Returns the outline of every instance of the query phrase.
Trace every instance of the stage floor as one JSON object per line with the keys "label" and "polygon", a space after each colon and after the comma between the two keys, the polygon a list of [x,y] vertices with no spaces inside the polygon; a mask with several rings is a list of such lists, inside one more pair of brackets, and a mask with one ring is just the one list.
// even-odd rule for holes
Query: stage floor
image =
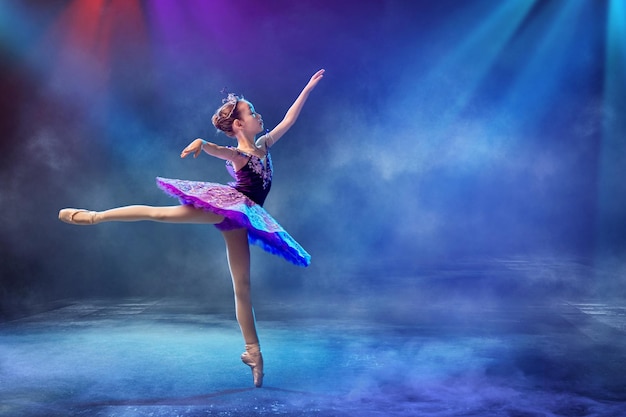
{"label": "stage floor", "polygon": [[185,300],[69,300],[47,311],[0,324],[0,415],[17,417],[50,416],[342,416],[626,416],[626,307],[598,302],[553,301],[539,305],[475,308],[470,312],[452,317],[419,305],[403,321],[367,320],[326,315],[319,319],[307,314],[291,315],[292,305],[257,310],[266,372],[264,388],[254,389],[249,368],[240,362],[242,340],[231,310],[215,313]]}

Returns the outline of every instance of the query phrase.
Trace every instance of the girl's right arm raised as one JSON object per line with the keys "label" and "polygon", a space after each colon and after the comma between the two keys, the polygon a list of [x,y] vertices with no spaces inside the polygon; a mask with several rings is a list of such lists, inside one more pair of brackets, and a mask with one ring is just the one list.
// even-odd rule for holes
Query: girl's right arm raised
{"label": "girl's right arm raised", "polygon": [[231,160],[238,155],[237,151],[232,148],[228,147],[219,146],[213,143],[204,140],[199,138],[193,141],[186,147],[185,147],[181,153],[181,158],[184,158],[191,154],[196,158],[198,157],[201,151],[205,151],[208,154],[215,157],[226,160]]}

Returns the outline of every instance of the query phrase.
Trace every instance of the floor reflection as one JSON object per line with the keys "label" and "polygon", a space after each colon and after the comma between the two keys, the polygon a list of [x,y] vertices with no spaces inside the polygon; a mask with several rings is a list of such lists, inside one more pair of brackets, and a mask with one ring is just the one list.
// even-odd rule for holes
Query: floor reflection
{"label": "floor reflection", "polygon": [[280,313],[284,306],[258,311],[266,365],[265,387],[253,390],[248,369],[238,360],[242,342],[231,311],[206,313],[201,307],[176,300],[81,300],[32,316],[3,323],[0,329],[1,416],[194,416],[267,415],[298,416],[538,416],[555,415],[578,416],[613,416],[626,414],[626,379],[621,368],[626,359],[625,307],[615,304],[566,301],[531,305],[488,305],[445,317],[441,310],[416,305],[412,317],[385,321],[376,313],[374,319],[311,317]]}

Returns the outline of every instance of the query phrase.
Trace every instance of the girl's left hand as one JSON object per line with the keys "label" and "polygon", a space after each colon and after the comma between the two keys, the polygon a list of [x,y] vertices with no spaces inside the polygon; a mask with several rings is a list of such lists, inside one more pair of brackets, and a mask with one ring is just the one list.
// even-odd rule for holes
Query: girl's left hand
{"label": "girl's left hand", "polygon": [[201,153],[202,149],[202,147],[205,142],[203,139],[198,138],[193,141],[185,148],[183,150],[181,153],[181,158],[184,158],[193,153],[194,158],[197,158],[200,153]]}
{"label": "girl's left hand", "polygon": [[322,69],[318,71],[311,77],[311,78],[305,88],[305,89],[309,90],[309,91],[313,89],[323,77],[325,70],[326,69]]}

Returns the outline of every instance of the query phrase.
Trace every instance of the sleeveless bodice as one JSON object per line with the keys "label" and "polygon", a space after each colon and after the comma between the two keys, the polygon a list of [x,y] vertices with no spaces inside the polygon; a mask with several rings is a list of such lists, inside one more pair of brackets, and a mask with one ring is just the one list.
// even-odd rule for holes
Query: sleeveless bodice
{"label": "sleeveless bodice", "polygon": [[251,155],[238,151],[241,154],[249,157],[248,162],[239,170],[235,172],[231,161],[226,162],[227,168],[236,181],[233,187],[256,203],[262,206],[270,190],[272,179],[272,163],[269,151],[267,153],[266,157],[262,159],[255,155]]}

